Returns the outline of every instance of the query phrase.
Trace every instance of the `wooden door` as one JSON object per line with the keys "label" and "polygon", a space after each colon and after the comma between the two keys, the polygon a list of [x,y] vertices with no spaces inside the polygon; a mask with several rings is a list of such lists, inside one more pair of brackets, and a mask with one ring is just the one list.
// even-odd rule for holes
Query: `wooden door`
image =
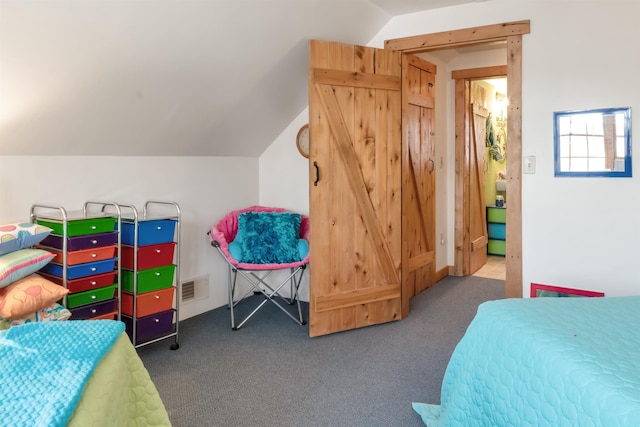
{"label": "wooden door", "polygon": [[399,52],[320,41],[310,41],[309,78],[310,154],[310,237],[312,263],[310,270],[309,332],[311,337],[397,320],[401,317],[401,149],[401,56]]}
{"label": "wooden door", "polygon": [[485,186],[485,147],[486,123],[488,112],[485,108],[475,103],[470,103],[468,108],[469,126],[468,150],[469,154],[469,182],[468,203],[469,215],[468,219],[469,239],[469,274],[472,274],[484,265],[487,259],[487,251],[488,237],[486,217]]}
{"label": "wooden door", "polygon": [[413,55],[403,56],[402,79],[402,125],[403,131],[402,206],[402,310],[403,318],[409,313],[409,299],[435,283],[435,251],[436,247],[435,226],[435,132],[434,124],[435,100],[435,84],[436,66]]}

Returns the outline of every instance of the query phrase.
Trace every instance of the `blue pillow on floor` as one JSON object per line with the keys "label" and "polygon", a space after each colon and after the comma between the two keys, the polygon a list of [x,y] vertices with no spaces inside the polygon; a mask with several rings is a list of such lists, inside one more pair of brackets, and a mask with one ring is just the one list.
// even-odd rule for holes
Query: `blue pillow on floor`
{"label": "blue pillow on floor", "polygon": [[238,231],[235,242],[239,243],[242,249],[240,262],[252,264],[284,264],[301,261],[300,252],[298,248],[298,240],[301,221],[301,215],[287,212],[243,212],[238,215]]}

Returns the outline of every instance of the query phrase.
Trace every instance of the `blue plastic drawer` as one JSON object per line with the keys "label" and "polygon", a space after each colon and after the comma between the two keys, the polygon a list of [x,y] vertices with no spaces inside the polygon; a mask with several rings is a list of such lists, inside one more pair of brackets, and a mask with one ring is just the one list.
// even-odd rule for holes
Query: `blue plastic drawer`
{"label": "blue plastic drawer", "polygon": [[[173,242],[175,232],[176,220],[168,219],[163,219],[159,220],[138,220],[138,246],[143,246],[164,243]],[[123,220],[122,225],[121,243],[127,245],[134,245],[134,232],[135,226],[133,221]]]}
{"label": "blue plastic drawer", "polygon": [[506,238],[506,224],[500,223],[489,223],[488,226],[488,238],[491,239],[496,239],[505,240]]}
{"label": "blue plastic drawer", "polygon": [[[116,258],[105,260],[88,263],[80,264],[71,266],[67,266],[67,279],[73,279],[110,272],[114,270]],[[62,264],[50,263],[42,267],[41,271],[55,276],[62,277],[63,275],[63,268]]]}

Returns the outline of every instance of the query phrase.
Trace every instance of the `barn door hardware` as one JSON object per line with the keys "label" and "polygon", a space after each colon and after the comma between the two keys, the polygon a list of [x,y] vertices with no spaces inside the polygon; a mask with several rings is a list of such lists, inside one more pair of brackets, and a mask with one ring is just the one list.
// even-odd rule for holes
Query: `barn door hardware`
{"label": "barn door hardware", "polygon": [[319,169],[318,165],[316,161],[314,161],[313,164],[315,168],[316,174],[316,178],[314,182],[314,186],[317,186],[319,181]]}

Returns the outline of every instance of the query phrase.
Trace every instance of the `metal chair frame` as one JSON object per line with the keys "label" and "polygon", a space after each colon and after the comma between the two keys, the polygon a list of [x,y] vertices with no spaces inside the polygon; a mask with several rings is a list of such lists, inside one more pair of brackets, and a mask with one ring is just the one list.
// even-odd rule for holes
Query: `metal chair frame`
{"label": "metal chair frame", "polygon": [[[228,307],[230,310],[231,324],[232,330],[238,330],[255,314],[268,302],[270,301],[295,322],[299,325],[304,325],[306,322],[303,316],[298,293],[301,282],[307,266],[306,264],[290,269],[290,273],[287,278],[275,286],[269,284],[264,280],[276,270],[248,270],[239,268],[230,264],[228,270]],[[263,301],[254,308],[252,312],[248,315],[236,325],[235,307],[252,293],[264,296]],[[236,286],[238,274],[244,278],[251,285],[249,289],[237,299],[235,299]],[[279,299],[288,305],[297,304],[297,317],[293,315],[290,311],[278,302]],[[290,285],[290,298],[284,297],[278,293],[288,282]],[[261,271],[262,275],[258,274]]]}

